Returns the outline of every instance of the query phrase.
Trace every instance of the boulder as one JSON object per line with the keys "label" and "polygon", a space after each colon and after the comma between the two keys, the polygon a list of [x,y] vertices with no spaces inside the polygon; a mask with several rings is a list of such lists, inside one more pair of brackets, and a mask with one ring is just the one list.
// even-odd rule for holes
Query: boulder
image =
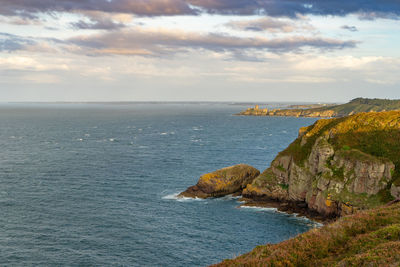
{"label": "boulder", "polygon": [[241,194],[243,189],[255,179],[260,173],[260,171],[251,166],[244,164],[237,165],[221,169],[214,172],[205,174],[201,176],[197,184],[194,186],[189,187],[186,191],[182,192],[178,197],[206,198],[215,197],[220,197],[231,194]]}

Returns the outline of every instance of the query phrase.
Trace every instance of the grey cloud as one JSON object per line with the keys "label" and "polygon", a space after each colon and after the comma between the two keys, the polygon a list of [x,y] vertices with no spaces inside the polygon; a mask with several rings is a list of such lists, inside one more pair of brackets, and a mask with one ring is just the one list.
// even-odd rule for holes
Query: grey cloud
{"label": "grey cloud", "polygon": [[251,31],[255,31],[260,32],[258,31],[279,32],[293,32],[302,28],[307,28],[305,29],[309,30],[314,28],[310,25],[302,23],[300,20],[290,21],[273,18],[269,17],[257,19],[251,20],[246,20],[232,21],[226,24],[228,27],[239,30]]}
{"label": "grey cloud", "polygon": [[19,50],[23,50],[27,48],[27,46],[36,44],[33,40],[6,33],[0,33],[0,52],[11,52]]}
{"label": "grey cloud", "polygon": [[128,13],[145,16],[180,15],[192,15],[204,12],[216,14],[236,14],[241,15],[264,14],[271,16],[281,16],[294,17],[298,14],[329,15],[343,16],[349,14],[356,13],[369,19],[376,18],[388,18],[397,19],[400,15],[400,1],[396,0],[356,0],[352,1],[344,0],[322,0],[318,1],[302,0],[133,0],[64,0],[1,0],[0,14],[7,15],[16,15],[28,17],[35,17],[37,13],[44,12],[52,12],[93,11]]}
{"label": "grey cloud", "polygon": [[254,14],[266,14],[270,16],[281,16],[296,17],[297,14],[330,15],[342,16],[354,13],[376,14],[376,17],[397,18],[400,16],[400,2],[397,0],[356,0],[352,1],[342,0],[321,0],[317,1],[303,0],[222,0],[187,0],[192,4],[203,8],[210,13],[235,14],[249,15]]}
{"label": "grey cloud", "polygon": [[344,25],[340,28],[347,30],[350,30],[348,31],[354,32],[358,31],[357,27],[355,26]]}
{"label": "grey cloud", "polygon": [[125,27],[126,25],[122,23],[116,23],[110,20],[103,21],[99,21],[91,22],[89,23],[82,20],[80,20],[80,21],[72,23],[71,22],[71,26],[77,29],[96,29],[113,30]]}
{"label": "grey cloud", "polygon": [[127,0],[115,0],[111,1],[107,0],[32,0],[28,1],[22,0],[1,0],[0,14],[7,15],[18,15],[22,17],[36,17],[37,13],[45,12],[49,13],[56,12],[92,11],[97,11],[121,13],[128,13],[147,16],[171,15],[192,14],[196,14],[195,10],[188,5],[189,4],[182,0],[137,0],[133,1]]}
{"label": "grey cloud", "polygon": [[263,50],[277,53],[294,52],[299,52],[304,49],[333,50],[356,47],[357,42],[353,41],[344,41],[336,39],[317,37],[306,37],[296,36],[285,38],[277,38],[273,39],[261,38],[244,38],[220,34],[203,34],[183,32],[167,31],[144,31],[139,29],[114,32],[108,32],[103,34],[86,36],[70,39],[70,42],[82,48],[82,52],[94,55],[114,54],[159,56],[187,51],[189,49],[201,49],[219,52],[232,52],[244,55],[247,50],[254,50],[258,51]]}

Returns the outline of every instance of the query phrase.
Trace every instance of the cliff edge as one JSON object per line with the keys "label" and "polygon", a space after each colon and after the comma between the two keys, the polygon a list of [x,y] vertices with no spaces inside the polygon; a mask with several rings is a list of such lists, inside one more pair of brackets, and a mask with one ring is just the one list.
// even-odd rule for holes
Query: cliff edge
{"label": "cliff edge", "polygon": [[243,190],[242,196],[249,201],[275,201],[293,207],[306,208],[309,212],[321,215],[326,218],[333,218],[354,213],[358,210],[369,209],[382,205],[400,196],[400,111],[361,113],[341,118],[331,119],[322,119],[310,126],[300,129],[298,138],[276,157],[268,168]]}

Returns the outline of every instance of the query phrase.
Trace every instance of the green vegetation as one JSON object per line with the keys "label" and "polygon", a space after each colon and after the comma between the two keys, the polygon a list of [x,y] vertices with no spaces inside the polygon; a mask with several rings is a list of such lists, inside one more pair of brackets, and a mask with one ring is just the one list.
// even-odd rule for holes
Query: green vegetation
{"label": "green vegetation", "polygon": [[288,171],[281,165],[279,165],[275,167],[277,168],[277,169],[283,172],[284,172]]}
{"label": "green vegetation", "polygon": [[287,190],[289,189],[289,185],[287,184],[278,184],[282,189]]}
{"label": "green vegetation", "polygon": [[324,107],[319,109],[324,110],[332,110],[336,112],[338,116],[345,116],[351,113],[370,112],[375,112],[395,110],[400,110],[400,100],[376,99],[356,98],[345,104],[339,105],[332,107]]}
{"label": "green vegetation", "polygon": [[330,110],[334,112],[336,117],[340,117],[357,113],[366,112],[375,112],[395,110],[400,110],[400,100],[376,99],[357,98],[352,100],[348,103],[334,106],[323,107],[319,108],[309,109],[310,112],[322,112]]}
{"label": "green vegetation", "polygon": [[400,203],[389,206],[385,206],[371,210],[364,211],[350,216],[344,217],[333,223],[325,226],[319,229],[315,229],[291,239],[275,245],[270,244],[256,247],[254,250],[233,260],[227,260],[215,266],[362,266],[366,265],[371,266],[399,266],[400,262]]}
{"label": "green vegetation", "polygon": [[[400,266],[400,203],[381,206],[395,199],[391,193],[392,184],[400,186],[400,111],[387,111],[383,112],[365,112],[333,119],[322,119],[307,127],[300,129],[298,138],[277,156],[281,159],[273,161],[274,168],[269,168],[256,178],[248,191],[256,192],[258,197],[266,187],[268,194],[281,193],[283,201],[289,198],[283,194],[288,193],[289,185],[282,183],[281,173],[275,170],[287,171],[290,184],[290,196],[301,200],[305,191],[307,195],[306,202],[309,208],[322,214],[332,212],[340,217],[353,213],[319,229],[315,229],[279,244],[259,246],[249,253],[232,260],[227,260],[216,266],[385,266]],[[376,101],[381,105],[389,106],[394,104],[390,101],[356,99],[353,104],[362,105],[373,105]],[[277,164],[282,162],[294,163],[289,171]],[[326,166],[319,166],[322,162]],[[312,189],[307,189],[311,185]]]}
{"label": "green vegetation", "polygon": [[345,145],[341,148],[345,151],[347,151],[351,149],[350,146],[346,145]]}
{"label": "green vegetation", "polygon": [[[280,153],[280,155],[291,155],[296,163],[300,166],[304,166],[304,161],[308,159],[315,141],[321,136],[329,136],[328,141],[331,146],[337,151],[348,157],[357,158],[367,160],[375,160],[377,158],[383,161],[391,160],[395,165],[394,178],[393,182],[399,183],[400,173],[400,115],[400,111],[388,111],[390,112],[368,113],[361,113],[346,117],[333,119],[323,119],[318,121],[311,126],[307,128],[307,132],[301,137],[295,140],[287,149]],[[302,138],[305,138],[306,142],[302,144]]]}

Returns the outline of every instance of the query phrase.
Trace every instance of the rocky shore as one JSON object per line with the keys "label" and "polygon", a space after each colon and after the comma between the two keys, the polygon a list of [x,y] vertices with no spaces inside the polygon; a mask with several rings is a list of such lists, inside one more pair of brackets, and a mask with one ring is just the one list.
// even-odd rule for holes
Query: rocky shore
{"label": "rocky shore", "polygon": [[243,190],[248,184],[252,183],[255,178],[259,176],[260,171],[251,166],[244,164],[237,165],[221,169],[214,172],[205,174],[201,176],[197,184],[188,188],[188,189],[178,195],[178,197],[204,198],[219,197],[232,194],[241,195]]}
{"label": "rocky shore", "polygon": [[374,113],[361,113],[343,118],[319,120],[311,126],[300,129],[298,138],[274,159],[270,167],[261,173],[256,169],[248,165],[242,164],[222,169],[202,176],[198,183],[180,194],[181,197],[197,197],[201,198],[218,197],[230,194],[242,195],[245,205],[275,207],[279,210],[290,213],[296,213],[320,221],[330,221],[337,218],[382,205],[400,196],[400,173],[397,167],[400,163],[400,111]]}

